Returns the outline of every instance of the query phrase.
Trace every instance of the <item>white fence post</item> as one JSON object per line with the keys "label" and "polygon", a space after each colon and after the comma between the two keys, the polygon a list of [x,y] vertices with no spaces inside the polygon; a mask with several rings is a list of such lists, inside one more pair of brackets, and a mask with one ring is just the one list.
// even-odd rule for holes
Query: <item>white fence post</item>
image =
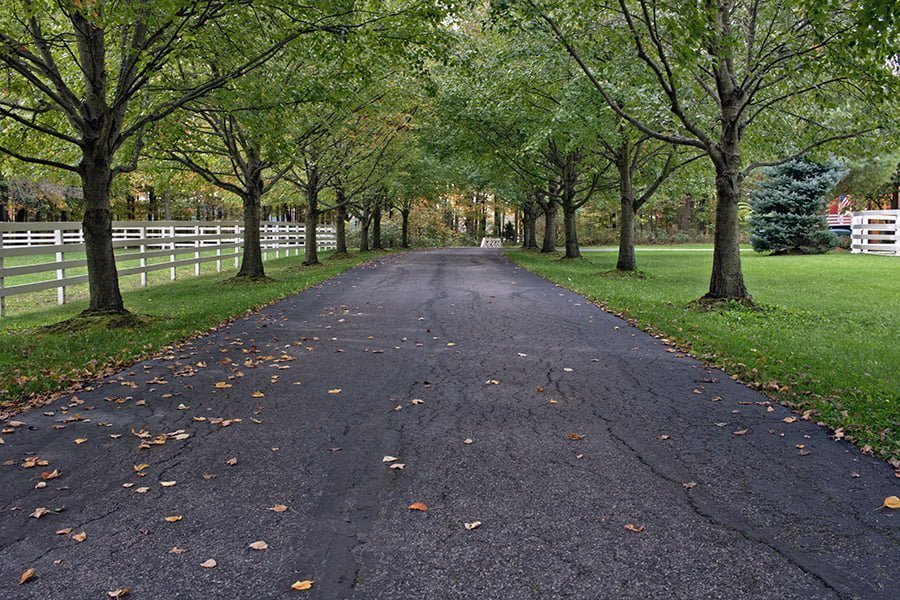
{"label": "white fence post", "polygon": [[[141,269],[146,269],[147,265],[147,259],[144,255],[146,252],[146,241],[148,233],[148,227],[141,227],[140,229],[141,243],[139,247],[139,251],[141,255],[139,262]],[[142,270],[140,274],[140,283],[141,287],[147,287],[148,285],[147,270]]]}
{"label": "white fence post", "polygon": [[[62,285],[57,288],[57,301],[59,305],[65,304],[66,298],[66,289],[65,285]],[[54,243],[61,246],[64,242],[63,239],[63,230],[61,228],[54,231]],[[63,280],[65,277],[65,269],[56,269],[56,276],[57,280]],[[60,263],[64,261],[64,252],[58,251],[55,255],[56,262]]]}
{"label": "white fence post", "polygon": [[[215,227],[215,232],[217,237],[216,242],[217,249],[216,250],[216,256],[219,257],[221,256],[221,252],[222,238],[221,240],[222,230],[221,225],[217,224]],[[222,270],[222,263],[221,258],[216,260],[216,270],[219,274]]]}
{"label": "white fence post", "polygon": [[[194,255],[195,260],[197,260],[194,266],[195,277],[200,275],[200,264],[199,260],[201,255],[200,248],[201,243],[199,239],[196,239],[194,243],[196,249]],[[201,229],[199,225],[194,226],[194,237],[199,238]]]}
{"label": "white fence post", "polygon": [[[241,244],[235,248],[236,250],[243,247],[241,243],[241,239],[239,234],[240,230],[240,225],[235,225],[234,227],[235,239],[235,243]],[[236,257],[235,255],[234,262],[234,267],[236,270],[239,269],[239,261],[240,257],[237,254],[240,254],[236,252]]]}
{"label": "white fence post", "polygon": [[[4,287],[4,277],[3,273],[4,263],[3,250],[4,244],[3,237],[3,233],[4,232],[0,231],[0,294],[1,294]],[[0,295],[0,317],[5,316],[5,312],[6,296]]]}
{"label": "white fence post", "polygon": [[[170,248],[173,252],[170,256],[170,263],[174,263],[176,259],[176,255],[174,252],[176,248],[175,233],[175,225],[169,227],[169,235],[171,240],[170,244]],[[174,281],[176,278],[176,267],[172,266],[170,269],[170,279]]]}

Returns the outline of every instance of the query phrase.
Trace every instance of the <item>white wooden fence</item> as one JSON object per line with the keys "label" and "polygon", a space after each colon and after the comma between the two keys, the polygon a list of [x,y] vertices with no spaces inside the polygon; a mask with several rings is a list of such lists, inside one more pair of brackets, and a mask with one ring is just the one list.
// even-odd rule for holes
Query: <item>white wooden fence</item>
{"label": "white wooden fence", "polygon": [[852,253],[866,253],[893,256],[900,256],[900,210],[878,210],[854,212],[852,216],[851,235],[852,247]]}
{"label": "white wooden fence", "polygon": [[[210,222],[190,221],[113,222],[113,244],[118,265],[127,261],[137,261],[139,265],[118,268],[119,276],[139,274],[142,287],[147,287],[147,272],[169,268],[171,280],[176,279],[176,268],[193,265],[194,275],[199,275],[201,263],[215,262],[217,271],[222,271],[222,261],[233,260],[236,269],[239,264],[243,242],[243,223],[235,221]],[[58,304],[66,303],[66,288],[88,282],[87,274],[67,276],[66,270],[86,266],[85,249],[81,223],[75,222],[12,223],[0,222],[0,317],[5,315],[5,297],[56,288]],[[305,225],[296,223],[263,222],[260,232],[264,261],[273,253],[275,257],[299,254],[305,243]],[[334,226],[318,226],[317,231],[317,246],[321,249],[333,249],[336,245]],[[50,278],[4,286],[4,281],[9,278],[39,273],[54,273]],[[149,263],[148,259],[166,257],[167,261]],[[36,258],[42,262],[31,263]]]}

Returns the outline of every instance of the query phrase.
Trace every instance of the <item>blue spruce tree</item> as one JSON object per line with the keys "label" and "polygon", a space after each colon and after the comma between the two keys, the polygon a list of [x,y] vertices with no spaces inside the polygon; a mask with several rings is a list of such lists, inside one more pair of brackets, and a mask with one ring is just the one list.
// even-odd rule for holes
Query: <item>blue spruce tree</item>
{"label": "blue spruce tree", "polygon": [[752,247],[758,252],[770,252],[774,254],[813,254],[826,252],[835,245],[835,236],[828,228],[824,210],[826,196],[847,173],[837,161],[831,160],[825,164],[799,159],[764,170],[766,178],[751,195],[752,213],[750,220]]}

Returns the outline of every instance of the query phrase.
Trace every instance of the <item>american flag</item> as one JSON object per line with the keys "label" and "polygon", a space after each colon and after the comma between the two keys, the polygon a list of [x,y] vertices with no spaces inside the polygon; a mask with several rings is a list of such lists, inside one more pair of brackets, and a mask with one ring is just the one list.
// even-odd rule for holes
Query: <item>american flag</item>
{"label": "american flag", "polygon": [[849,196],[843,195],[839,197],[838,209],[839,213],[843,213],[849,210],[852,202]]}

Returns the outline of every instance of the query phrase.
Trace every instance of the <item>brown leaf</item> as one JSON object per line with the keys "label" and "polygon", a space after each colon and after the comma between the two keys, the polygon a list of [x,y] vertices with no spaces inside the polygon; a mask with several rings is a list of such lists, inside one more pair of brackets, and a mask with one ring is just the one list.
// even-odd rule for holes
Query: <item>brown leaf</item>
{"label": "brown leaf", "polygon": [[661,441],[665,441],[671,439],[671,436],[666,434],[662,434],[657,436],[657,439]]}
{"label": "brown leaf", "polygon": [[793,423],[797,421],[797,418],[793,416],[789,416],[782,419],[783,422],[788,424]]}
{"label": "brown leaf", "polygon": [[148,492],[150,488],[148,487],[139,487],[135,489],[135,491],[136,493],[143,494]]}
{"label": "brown leaf", "polygon": [[204,568],[214,568],[217,566],[217,562],[213,559],[209,559],[205,561],[199,565]]}
{"label": "brown leaf", "polygon": [[304,591],[309,590],[313,587],[314,581],[310,580],[298,580],[291,585],[291,589],[297,591]]}
{"label": "brown leaf", "polygon": [[411,404],[416,405],[421,405],[425,403],[425,401],[421,399],[412,399],[411,402]]}
{"label": "brown leaf", "polygon": [[465,529],[470,531],[478,528],[482,525],[481,521],[477,521],[470,522],[466,522],[464,523],[464,527]]}
{"label": "brown leaf", "polygon": [[281,504],[277,504],[273,506],[268,509],[271,510],[277,513],[282,513],[288,510],[288,506]]}
{"label": "brown leaf", "polygon": [[900,509],[900,497],[896,496],[889,496],[884,500],[881,508]]}
{"label": "brown leaf", "polygon": [[71,536],[71,540],[72,539],[77,542],[80,543],[86,540],[87,536],[85,532],[83,531],[82,531],[78,533]]}
{"label": "brown leaf", "polygon": [[395,470],[402,470],[406,467],[404,463],[395,463],[390,465],[390,469]]}
{"label": "brown leaf", "polygon": [[28,516],[38,518],[50,513],[51,511],[45,507],[38,507]]}
{"label": "brown leaf", "polygon": [[398,460],[398,458],[393,456],[387,455],[383,457],[382,462],[385,463],[393,462]]}
{"label": "brown leaf", "polygon": [[251,394],[252,399],[253,398],[261,398],[265,397],[265,394],[261,391],[256,391]]}
{"label": "brown leaf", "polygon": [[114,599],[119,599],[124,597],[130,593],[130,588],[125,587],[119,588],[113,591],[107,592],[108,597]]}
{"label": "brown leaf", "polygon": [[61,473],[57,468],[52,471],[45,471],[40,473],[41,480],[51,480],[60,477]]}
{"label": "brown leaf", "polygon": [[174,554],[178,555],[183,553],[186,552],[186,549],[175,546],[174,546],[168,550],[169,555],[170,554]]}
{"label": "brown leaf", "polygon": [[733,435],[737,436],[741,436],[746,434],[747,432],[748,434],[749,429],[745,428],[745,429],[738,430],[733,432]]}
{"label": "brown leaf", "polygon": [[72,530],[71,526],[70,528],[66,528],[60,529],[56,531],[55,532],[56,535],[68,535]]}
{"label": "brown leaf", "polygon": [[693,488],[699,485],[695,482],[691,481],[692,482],[687,482],[683,484],[683,488],[688,490]]}
{"label": "brown leaf", "polygon": [[463,444],[468,445],[470,445],[474,443],[474,440],[470,438],[467,438],[463,440]]}
{"label": "brown leaf", "polygon": [[487,385],[499,385],[500,383],[500,381],[495,379],[490,379],[484,382]]}
{"label": "brown leaf", "polygon": [[333,388],[335,389],[330,389],[328,390],[328,394],[334,395],[338,395],[339,394],[342,392],[342,388]]}
{"label": "brown leaf", "polygon": [[645,530],[645,526],[641,525],[630,524],[626,524],[623,528],[634,533],[643,533]]}
{"label": "brown leaf", "polygon": [[414,502],[408,506],[408,509],[416,511],[426,512],[428,509],[427,505],[421,502]]}
{"label": "brown leaf", "polygon": [[166,516],[165,519],[166,522],[172,523],[180,521],[184,518],[183,517],[182,515],[174,515],[170,516]]}
{"label": "brown leaf", "polygon": [[20,574],[18,583],[21,585],[27,582],[36,576],[36,568],[29,568]]}
{"label": "brown leaf", "polygon": [[86,438],[78,438],[74,440],[74,442],[76,445],[80,445],[88,441],[88,439]]}
{"label": "brown leaf", "polygon": [[226,461],[226,464],[230,466],[234,466],[238,464],[238,460],[236,457],[232,457]]}
{"label": "brown leaf", "polygon": [[256,541],[250,544],[249,543],[249,548],[254,550],[261,551],[268,549],[268,544],[264,541]]}
{"label": "brown leaf", "polygon": [[134,465],[133,468],[135,472],[140,472],[150,467],[150,465],[146,463],[141,463],[143,464]]}
{"label": "brown leaf", "polygon": [[566,437],[571,440],[580,441],[578,440],[582,440],[586,437],[582,434],[578,433],[571,433],[566,436]]}

